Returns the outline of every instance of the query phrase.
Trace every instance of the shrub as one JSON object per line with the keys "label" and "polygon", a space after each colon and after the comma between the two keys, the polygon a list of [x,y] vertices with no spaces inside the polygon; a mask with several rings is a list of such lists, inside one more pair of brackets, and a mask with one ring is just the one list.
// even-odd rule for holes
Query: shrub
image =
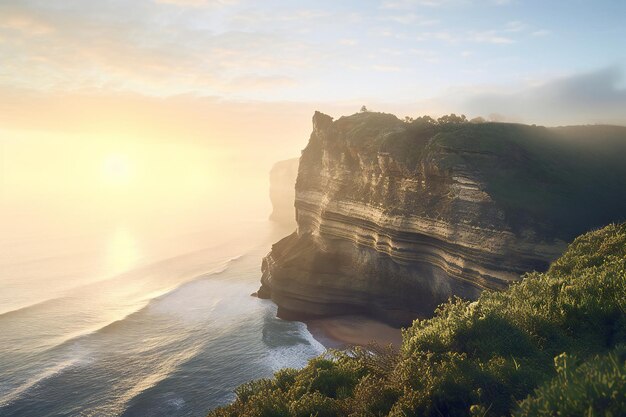
{"label": "shrub", "polygon": [[519,408],[512,413],[514,417],[547,416],[621,416],[626,415],[626,348],[622,347],[604,356],[597,356],[593,359],[577,367],[575,365],[575,359],[564,353],[555,358],[555,366],[557,374],[554,378],[534,391],[534,393],[520,403]]}
{"label": "shrub", "polygon": [[321,417],[337,417],[342,415],[340,407],[336,401],[318,392],[311,393],[307,393],[297,400],[290,403],[289,409],[290,415],[296,417],[308,417],[312,416]]}

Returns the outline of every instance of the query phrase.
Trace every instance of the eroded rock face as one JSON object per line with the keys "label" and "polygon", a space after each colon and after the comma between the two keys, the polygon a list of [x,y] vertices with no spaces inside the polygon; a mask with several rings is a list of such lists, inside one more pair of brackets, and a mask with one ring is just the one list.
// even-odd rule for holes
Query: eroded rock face
{"label": "eroded rock face", "polygon": [[[299,317],[352,313],[370,314],[396,325],[405,325],[415,318],[431,315],[436,306],[453,295],[474,299],[483,289],[502,289],[526,271],[545,269],[566,247],[565,237],[542,213],[541,194],[531,208],[524,207],[524,192],[548,193],[545,211],[553,212],[552,199],[567,206],[567,188],[543,166],[543,156],[535,158],[544,142],[537,140],[538,145],[526,146],[524,135],[555,135],[550,131],[518,125],[481,126],[465,125],[438,126],[427,123],[408,124],[389,114],[363,113],[335,120],[317,111],[313,118],[313,132],[300,160],[295,199],[297,230],[274,245],[263,262],[260,296],[273,299],[284,317]],[[582,220],[569,228],[594,227],[594,219]],[[510,190],[518,180],[523,181],[518,196]],[[507,127],[512,132],[508,140]]]}
{"label": "eroded rock face", "polygon": [[270,216],[270,220],[287,225],[295,225],[295,211],[294,207],[295,191],[295,186],[298,170],[298,166],[299,158],[293,158],[275,163],[270,171],[270,198],[273,210]]}

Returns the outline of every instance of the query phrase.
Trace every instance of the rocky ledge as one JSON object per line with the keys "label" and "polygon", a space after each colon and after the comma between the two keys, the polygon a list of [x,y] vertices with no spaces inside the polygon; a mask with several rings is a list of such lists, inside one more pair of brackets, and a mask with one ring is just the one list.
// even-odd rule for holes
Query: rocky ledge
{"label": "rocky ledge", "polygon": [[588,229],[626,218],[626,169],[619,155],[626,155],[626,128],[603,126],[549,128],[503,123],[469,123],[458,117],[445,117],[436,121],[428,117],[405,122],[389,114],[365,112],[338,119],[316,112],[313,118],[313,131],[300,159],[295,196],[297,230],[277,243],[263,261],[260,297],[272,299],[278,305],[280,316],[298,318],[352,313],[373,315],[399,327],[418,317],[430,316],[437,305],[454,295],[474,299],[485,289],[504,289],[526,271],[543,270],[565,250],[566,241]]}

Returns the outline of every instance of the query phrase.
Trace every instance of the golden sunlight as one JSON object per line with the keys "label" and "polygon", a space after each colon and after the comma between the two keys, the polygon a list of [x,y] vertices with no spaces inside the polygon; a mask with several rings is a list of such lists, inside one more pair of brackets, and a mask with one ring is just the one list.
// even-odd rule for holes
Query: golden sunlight
{"label": "golden sunlight", "polygon": [[128,156],[121,154],[109,154],[104,160],[102,166],[102,179],[107,185],[116,186],[121,186],[126,185],[131,181],[133,174],[133,168]]}
{"label": "golden sunlight", "polygon": [[107,256],[107,272],[112,275],[116,275],[130,269],[135,265],[139,258],[139,253],[136,240],[129,230],[123,227],[117,227],[112,235],[108,239],[106,252]]}

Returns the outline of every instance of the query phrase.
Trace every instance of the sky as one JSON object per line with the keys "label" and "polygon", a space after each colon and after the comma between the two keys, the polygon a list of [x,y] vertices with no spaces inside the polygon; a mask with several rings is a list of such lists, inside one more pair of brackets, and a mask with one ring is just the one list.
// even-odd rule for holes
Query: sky
{"label": "sky", "polygon": [[584,75],[597,74],[614,89],[624,91],[622,69],[626,63],[626,24],[626,5],[623,1],[425,0],[295,1],[205,0],[1,0],[0,5],[0,86],[5,89],[32,90],[39,92],[133,93],[157,98],[189,94],[238,101],[339,103],[355,100],[378,102],[416,102],[455,95],[476,95],[523,90]]}
{"label": "sky", "polygon": [[356,112],[363,105],[401,117],[458,113],[495,120],[551,125],[609,123],[626,125],[626,1],[427,0],[263,1],[241,0],[0,0],[0,150],[2,203],[16,213],[57,204],[63,212],[69,204],[84,205],[83,213],[97,207],[115,207],[121,200],[142,206],[142,210],[179,198],[194,206],[199,198],[246,188],[222,181],[234,176],[264,180],[273,162],[298,155],[310,135],[312,115],[316,109],[336,117]]}

